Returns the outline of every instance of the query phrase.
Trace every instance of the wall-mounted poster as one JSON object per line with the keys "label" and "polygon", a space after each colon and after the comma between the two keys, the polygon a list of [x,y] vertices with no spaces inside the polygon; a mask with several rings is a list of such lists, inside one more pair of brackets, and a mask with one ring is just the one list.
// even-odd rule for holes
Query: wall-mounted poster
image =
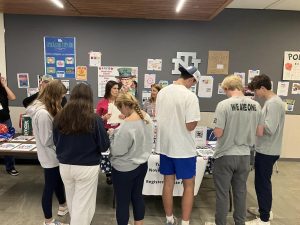
{"label": "wall-mounted poster", "polygon": [[292,86],[292,94],[300,94],[300,83],[293,83]]}
{"label": "wall-mounted poster", "polygon": [[93,51],[89,52],[89,66],[92,67],[97,67],[101,66],[101,59],[102,55],[101,52],[96,52]]}
{"label": "wall-mounted poster", "polygon": [[277,95],[280,96],[288,96],[289,82],[286,82],[280,81],[278,82]]}
{"label": "wall-mounted poster", "polygon": [[65,94],[70,94],[70,81],[68,80],[61,80],[62,84],[63,83],[67,90],[67,93]]}
{"label": "wall-mounted poster", "polygon": [[31,87],[29,85],[29,74],[27,73],[18,73],[17,76],[18,84],[18,88],[27,88]]}
{"label": "wall-mounted poster", "polygon": [[[137,96],[137,92],[138,72],[138,67],[129,67],[123,66],[125,67],[117,66],[100,66],[102,67],[98,67],[98,97],[103,97],[104,93],[103,91],[102,91],[106,84],[103,78],[110,77],[108,78],[113,79],[122,84],[121,92],[128,92],[135,96]],[[109,79],[105,79],[107,83]]]}
{"label": "wall-mounted poster", "polygon": [[300,53],[298,50],[297,52],[291,51],[285,51],[284,56],[283,76],[283,80],[300,80]]}
{"label": "wall-mounted poster", "polygon": [[86,81],[87,79],[87,67],[85,66],[77,66],[76,69],[76,80]]}
{"label": "wall-mounted poster", "polygon": [[156,80],[156,74],[145,74],[144,81],[144,88],[151,88],[151,85],[155,84]]}
{"label": "wall-mounted poster", "polygon": [[207,74],[228,74],[229,60],[229,51],[209,51],[208,60]]}
{"label": "wall-mounted poster", "polygon": [[76,46],[75,37],[44,37],[44,52],[45,70],[45,74],[51,75],[55,78],[75,78],[76,66]]}
{"label": "wall-mounted poster", "polygon": [[162,67],[162,59],[148,59],[147,62],[147,70],[161,71]]}
{"label": "wall-mounted poster", "polygon": [[260,70],[248,70],[248,84],[251,83],[251,82],[255,76],[261,75],[260,74]]}

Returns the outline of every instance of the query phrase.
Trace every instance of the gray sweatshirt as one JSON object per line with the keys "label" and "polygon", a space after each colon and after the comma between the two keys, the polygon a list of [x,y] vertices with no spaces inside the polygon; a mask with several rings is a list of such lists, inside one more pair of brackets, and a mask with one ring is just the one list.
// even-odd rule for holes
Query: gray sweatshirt
{"label": "gray sweatshirt", "polygon": [[40,101],[36,100],[34,103],[26,108],[26,114],[32,118],[32,122],[33,130],[36,141],[38,159],[40,163],[43,168],[53,168],[59,166],[58,160],[56,156],[56,149],[53,140],[53,119],[49,112],[46,109],[44,105]]}
{"label": "gray sweatshirt", "polygon": [[145,117],[149,122],[147,125],[143,120],[131,121],[124,121],[120,126],[113,135],[111,139],[111,163],[115,170],[122,171],[122,172],[131,171],[137,168],[141,164],[146,163],[152,151],[153,139],[153,123],[149,115],[147,113]]}

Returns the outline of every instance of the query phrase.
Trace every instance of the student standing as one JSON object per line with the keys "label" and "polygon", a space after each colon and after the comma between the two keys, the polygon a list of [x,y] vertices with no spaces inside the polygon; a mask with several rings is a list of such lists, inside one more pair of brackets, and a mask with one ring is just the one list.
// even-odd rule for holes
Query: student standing
{"label": "student standing", "polygon": [[[119,126],[119,124],[108,124],[108,120],[109,120],[111,116],[111,112],[108,112],[109,104],[114,104],[115,101],[119,93],[120,88],[120,84],[115,81],[109,80],[106,84],[104,98],[99,101],[97,105],[96,110],[97,114],[102,118],[104,122],[104,126],[106,130],[113,128],[113,129]],[[105,172],[106,176],[106,183],[110,185],[112,184],[111,173],[112,167],[111,169],[111,164],[108,158],[104,157],[101,161],[101,169]],[[124,119],[124,115],[121,115],[121,118]]]}
{"label": "student standing", "polygon": [[231,188],[233,192],[234,210],[233,216],[235,225],[245,225],[246,209],[246,201],[247,189],[246,184],[250,168],[250,149],[255,143],[256,135],[262,135],[262,125],[261,108],[259,103],[243,95],[243,88],[242,81],[239,76],[232,75],[226,77],[220,85],[228,97],[228,99],[219,102],[216,108],[214,122],[214,134],[217,138],[217,143],[214,156],[215,159],[213,172],[213,176],[216,192],[216,204],[215,223],[205,223],[207,224],[226,225],[226,219],[228,212],[229,192]]}
{"label": "student standing", "polygon": [[129,206],[131,201],[133,207],[134,223],[136,225],[142,225],[145,212],[145,207],[142,192],[145,176],[147,172],[147,162],[152,150],[153,132],[153,125],[149,115],[141,110],[135,97],[128,93],[118,95],[115,104],[122,113],[126,117],[120,127],[115,130],[111,142],[111,156],[113,185],[116,197],[116,213],[118,225],[127,225],[129,218]]}
{"label": "student standing", "polygon": [[166,213],[167,225],[177,224],[177,220],[173,215],[173,192],[175,177],[183,180],[183,186],[184,190],[182,200],[182,225],[188,225],[192,209],[194,196],[194,190],[196,170],[196,147],[191,133],[195,128],[200,118],[200,113],[198,97],[188,89],[200,80],[200,73],[195,67],[191,66],[187,68],[180,66],[181,76],[176,82],[162,89],[158,94],[156,102],[157,124],[158,131],[157,140],[158,152],[161,152],[160,157],[160,173],[164,175],[164,183],[162,196],[165,213]]}
{"label": "student standing", "polygon": [[53,118],[61,109],[61,101],[67,90],[60,80],[55,80],[50,82],[40,94],[35,102],[31,105],[27,107],[26,112],[32,119],[33,130],[36,141],[38,159],[41,165],[44,169],[44,177],[45,181],[42,199],[42,206],[45,218],[44,225],[65,225],[52,217],[52,198],[54,191],[59,203],[59,209],[57,214],[61,216],[66,215],[68,212],[65,196],[64,187],[59,171],[59,163],[57,159],[55,146],[53,142]]}
{"label": "student standing", "polygon": [[[1,72],[0,75],[0,83],[1,81],[0,88],[0,123],[6,124],[8,128],[12,127],[12,124],[10,116],[9,105],[9,100],[15,100],[16,98],[15,94],[13,93],[9,87],[8,87],[6,78],[1,76]],[[10,156],[4,156],[4,160],[7,173],[8,173],[13,176],[17,176],[19,173],[15,168],[15,162],[14,157]]]}
{"label": "student standing", "polygon": [[271,81],[269,77],[263,74],[264,75],[255,76],[249,86],[249,88],[255,92],[256,97],[266,100],[262,110],[264,122],[263,136],[259,137],[255,146],[256,153],[255,158],[255,187],[259,209],[252,207],[248,209],[249,212],[260,217],[252,221],[246,222],[246,225],[270,225],[270,216],[272,204],[272,184],[271,180],[274,164],[279,159],[281,152],[283,132],[285,117],[285,108],[281,98],[276,95],[271,89]]}
{"label": "student standing", "polygon": [[56,148],[57,157],[59,161],[60,173],[66,189],[67,204],[69,209],[71,218],[70,225],[90,225],[95,212],[99,170],[99,166],[101,158],[101,152],[107,151],[109,144],[108,136],[103,124],[102,120],[98,115],[94,113],[93,102],[93,95],[91,87],[83,82],[74,87],[71,93],[69,102],[66,105],[56,116],[54,120],[54,128],[53,135]]}
{"label": "student standing", "polygon": [[145,101],[143,105],[143,110],[152,118],[154,118],[156,115],[156,100],[158,92],[162,89],[161,85],[157,84],[153,84],[152,86],[151,84],[151,95],[150,99]]}

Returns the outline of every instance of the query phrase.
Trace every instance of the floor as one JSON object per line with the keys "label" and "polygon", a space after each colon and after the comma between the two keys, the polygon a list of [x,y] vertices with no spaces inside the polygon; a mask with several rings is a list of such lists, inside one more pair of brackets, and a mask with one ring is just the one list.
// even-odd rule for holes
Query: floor
{"label": "floor", "polygon": [[[42,225],[43,219],[40,201],[43,187],[43,175],[41,167],[37,165],[17,165],[17,169],[20,171],[20,175],[16,177],[12,177],[6,173],[2,164],[2,168],[0,171],[0,217],[1,225]],[[274,199],[273,206],[274,220],[270,223],[273,225],[300,225],[300,162],[287,162],[279,161],[279,173],[274,172],[273,179],[273,191]],[[212,178],[208,177],[204,177],[200,190],[195,199],[191,220],[191,225],[204,225],[205,221],[214,221],[215,200],[215,195]],[[116,224],[115,216],[115,212],[112,206],[112,187],[105,184],[105,176],[101,173],[99,181],[96,212],[93,220],[92,225],[101,225]],[[163,211],[161,197],[153,196],[145,196],[146,210],[145,225],[154,225],[165,224],[165,217]],[[253,184],[253,172],[251,172],[248,181],[248,189],[247,206],[256,206],[256,197]],[[174,204],[174,211],[176,216],[180,217],[180,198],[176,197]],[[228,213],[228,225],[233,225],[232,213]],[[57,209],[57,204],[54,197],[53,211]],[[68,222],[69,218],[66,216],[60,220]],[[247,215],[247,219],[253,219],[252,215]]]}

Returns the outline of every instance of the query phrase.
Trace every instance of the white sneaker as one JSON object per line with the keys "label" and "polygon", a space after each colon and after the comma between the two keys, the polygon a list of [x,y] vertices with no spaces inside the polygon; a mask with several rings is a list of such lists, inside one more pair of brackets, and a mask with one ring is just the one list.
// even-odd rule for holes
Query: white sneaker
{"label": "white sneaker", "polygon": [[213,222],[205,222],[205,225],[217,225]]}
{"label": "white sneaker", "polygon": [[59,216],[65,216],[69,211],[68,212],[68,208],[66,205],[65,207],[59,206],[59,208],[57,214]]}
{"label": "white sneaker", "polygon": [[[258,207],[249,207],[247,210],[249,213],[258,217],[260,216],[259,209]],[[270,215],[269,220],[273,220],[273,213],[274,212],[270,211]]]}
{"label": "white sneaker", "polygon": [[270,221],[266,222],[260,220],[260,218],[258,218],[256,219],[251,221],[245,222],[245,225],[270,225]]}
{"label": "white sneaker", "polygon": [[70,224],[63,223],[54,219],[53,220],[53,221],[49,223],[45,223],[44,221],[43,225],[68,225]]}

